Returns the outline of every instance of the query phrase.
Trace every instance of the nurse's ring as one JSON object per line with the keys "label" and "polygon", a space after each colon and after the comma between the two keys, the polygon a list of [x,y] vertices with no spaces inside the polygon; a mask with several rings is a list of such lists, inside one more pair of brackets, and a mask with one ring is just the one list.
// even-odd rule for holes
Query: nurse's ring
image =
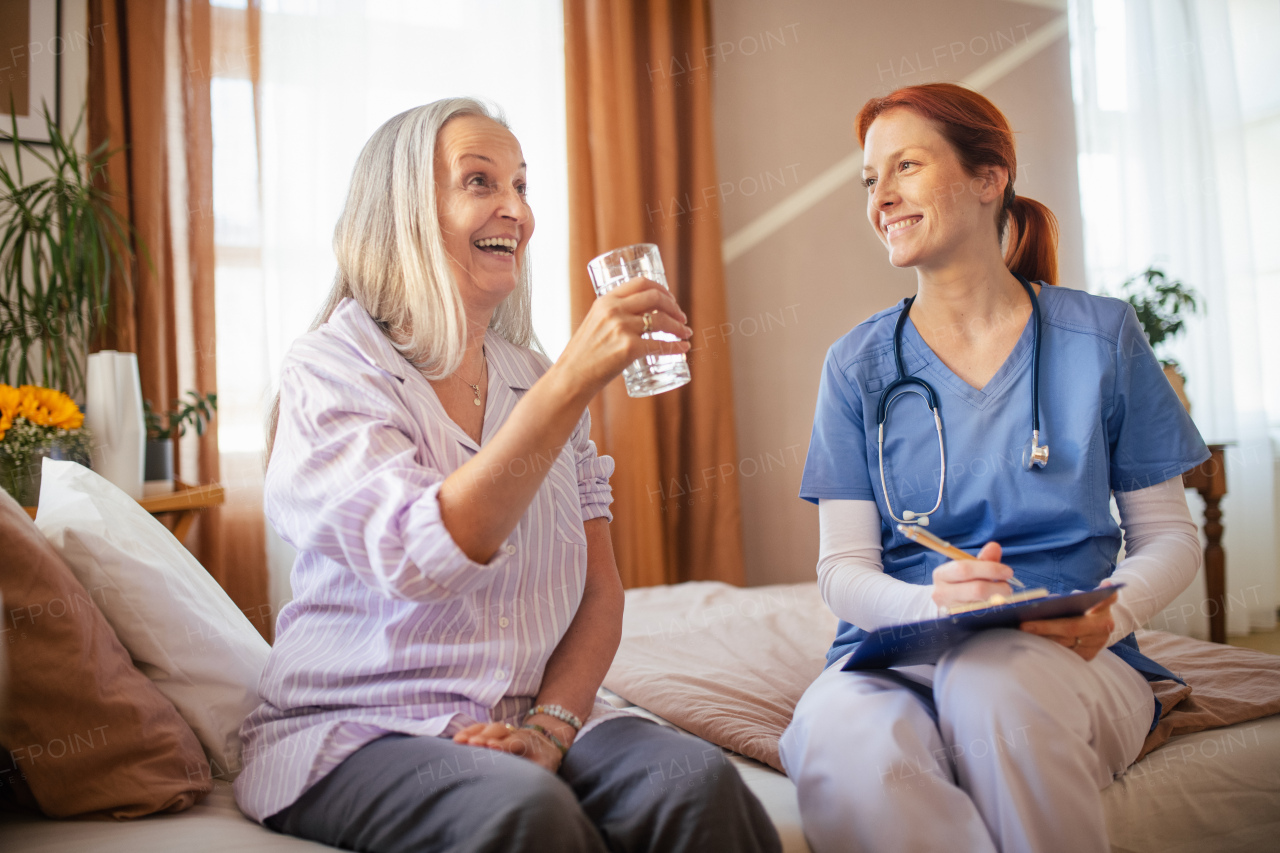
{"label": "nurse's ring", "polygon": [[1073,649],[1078,648],[1082,643],[1081,637],[1077,636],[1074,638],[1074,642],[1071,648]]}
{"label": "nurse's ring", "polygon": [[507,732],[513,732],[517,731],[517,727],[509,723],[506,723],[505,726]]}
{"label": "nurse's ring", "polygon": [[652,313],[647,312],[642,315],[643,319],[643,329],[642,334],[649,334],[652,330],[653,317]]}

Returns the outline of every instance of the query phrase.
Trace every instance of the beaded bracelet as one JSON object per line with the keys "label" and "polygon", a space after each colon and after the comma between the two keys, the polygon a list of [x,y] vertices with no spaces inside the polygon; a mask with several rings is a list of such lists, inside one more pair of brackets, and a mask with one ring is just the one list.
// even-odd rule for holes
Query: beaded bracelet
{"label": "beaded bracelet", "polygon": [[560,705],[540,705],[533,706],[526,716],[532,716],[540,714],[546,715],[570,725],[576,731],[581,730],[583,723],[581,719]]}
{"label": "beaded bracelet", "polygon": [[544,727],[540,725],[531,723],[526,723],[520,728],[534,731],[547,739],[560,751],[562,758],[567,755],[568,749],[558,738]]}

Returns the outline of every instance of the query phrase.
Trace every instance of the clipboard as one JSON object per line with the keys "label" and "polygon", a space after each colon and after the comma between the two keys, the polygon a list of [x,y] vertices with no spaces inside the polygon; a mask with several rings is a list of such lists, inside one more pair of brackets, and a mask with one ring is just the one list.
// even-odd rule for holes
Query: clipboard
{"label": "clipboard", "polygon": [[959,645],[982,631],[993,628],[1017,627],[1021,622],[1079,616],[1123,587],[1123,582],[1113,585],[1076,593],[1052,595],[1017,603],[994,606],[947,616],[933,620],[879,628],[869,633],[841,669],[845,671],[884,669],[889,667],[936,663],[944,652]]}

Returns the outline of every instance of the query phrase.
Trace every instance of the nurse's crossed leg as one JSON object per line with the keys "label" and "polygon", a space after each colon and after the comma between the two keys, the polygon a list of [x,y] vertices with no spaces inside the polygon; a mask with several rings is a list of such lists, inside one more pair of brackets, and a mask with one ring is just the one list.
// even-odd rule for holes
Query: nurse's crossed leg
{"label": "nurse's crossed leg", "polygon": [[[1142,654],[1132,632],[1191,583],[1200,563],[1198,535],[1183,498],[1180,474],[1209,457],[1197,430],[1178,403],[1128,304],[1057,285],[1056,221],[1048,208],[1015,192],[1016,160],[1012,132],[1003,114],[985,97],[949,83],[908,87],[868,102],[857,116],[868,217],[893,266],[916,269],[917,294],[865,320],[830,347],[824,366],[800,497],[819,504],[821,538],[818,578],[825,601],[841,621],[825,670],[805,693],[781,742],[782,762],[798,787],[805,834],[813,850],[1108,851],[1100,791],[1135,759],[1160,710],[1148,682],[1177,677]],[[1010,594],[1014,571],[1025,584],[1058,593],[1122,582],[1125,587],[1081,617],[1024,623],[1019,630],[989,630],[928,666],[846,673],[838,665],[875,628],[938,617],[940,608]],[[978,557],[954,562],[914,543],[895,529],[899,522],[918,525]],[[1126,560],[1116,565],[1122,535],[1109,510],[1113,493],[1125,528]]]}

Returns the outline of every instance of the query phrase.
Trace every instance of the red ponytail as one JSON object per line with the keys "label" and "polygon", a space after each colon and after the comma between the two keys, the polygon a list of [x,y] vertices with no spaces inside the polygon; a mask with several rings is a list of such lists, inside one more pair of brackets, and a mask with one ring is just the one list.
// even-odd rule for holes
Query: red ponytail
{"label": "red ponytail", "polygon": [[1006,265],[1011,271],[1033,281],[1057,284],[1057,250],[1058,226],[1054,214],[1042,203],[1014,194],[1017,166],[1013,133],[1003,113],[984,96],[955,84],[935,83],[901,88],[884,97],[870,99],[858,113],[855,123],[859,144],[865,146],[865,136],[875,119],[890,109],[904,107],[938,124],[940,131],[950,144],[967,172],[975,177],[983,167],[999,166],[1007,169],[1009,177],[997,223],[998,238],[1004,240],[1007,227],[1008,237],[1004,257]]}
{"label": "red ponytail", "polygon": [[1040,202],[1021,196],[1017,196],[1004,207],[1008,222],[1008,233],[1004,258],[1006,266],[1013,272],[1031,281],[1041,281],[1051,285],[1057,284],[1057,257],[1058,223],[1052,211]]}

